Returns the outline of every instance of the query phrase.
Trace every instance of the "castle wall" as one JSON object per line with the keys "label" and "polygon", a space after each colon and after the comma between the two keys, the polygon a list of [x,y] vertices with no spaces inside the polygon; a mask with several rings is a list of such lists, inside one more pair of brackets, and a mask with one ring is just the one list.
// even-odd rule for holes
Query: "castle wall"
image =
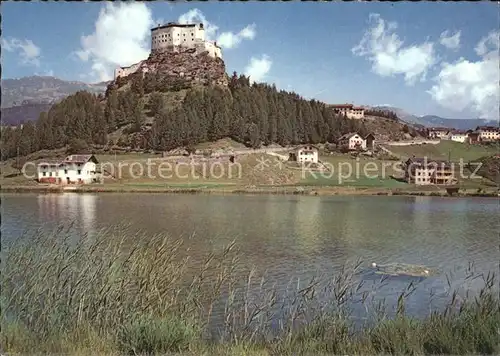
{"label": "castle wall", "polygon": [[216,58],[222,58],[222,53],[221,48],[216,45],[215,43],[209,42],[205,42],[204,45],[205,50],[208,51],[210,56]]}
{"label": "castle wall", "polygon": [[[151,51],[161,51],[178,52],[180,48],[194,48],[198,52],[202,52],[207,51],[209,56],[216,58],[222,58],[222,49],[212,42],[205,41],[205,34],[203,26],[198,24],[194,25],[172,25],[162,26],[152,29],[151,34]],[[114,76],[115,80],[119,77],[124,77],[136,72],[144,61],[142,61],[127,67],[122,67],[115,69]]]}
{"label": "castle wall", "polygon": [[115,79],[119,77],[124,77],[136,72],[144,61],[141,61],[128,67],[120,67],[116,69],[115,68],[114,77]]}
{"label": "castle wall", "polygon": [[205,36],[204,29],[197,25],[181,27],[169,26],[171,27],[161,27],[152,30],[151,37],[151,46],[152,50],[164,49],[171,46],[193,47],[197,43],[205,42]]}

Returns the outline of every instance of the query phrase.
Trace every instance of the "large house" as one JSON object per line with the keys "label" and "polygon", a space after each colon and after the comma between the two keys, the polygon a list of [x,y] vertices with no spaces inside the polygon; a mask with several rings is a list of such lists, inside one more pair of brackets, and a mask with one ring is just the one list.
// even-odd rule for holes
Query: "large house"
{"label": "large house", "polygon": [[359,133],[355,132],[351,132],[344,135],[339,138],[338,145],[339,148],[349,150],[366,149],[367,145],[366,141]]}
{"label": "large house", "polygon": [[330,106],[336,114],[343,115],[351,119],[360,119],[364,118],[364,108],[362,107],[357,107],[352,104],[333,104],[335,105],[330,105]]}
{"label": "large house", "polygon": [[95,182],[98,182],[100,177],[97,171],[97,166],[98,162],[95,156],[90,154],[86,155],[77,154],[68,156],[62,161],[56,161],[42,162],[37,165],[37,171],[38,181],[41,183],[64,184],[87,184]]}
{"label": "large house", "polygon": [[410,158],[404,163],[405,175],[405,180],[409,183],[419,185],[429,185],[433,184],[438,185],[447,185],[456,184],[457,180],[454,176],[453,166],[449,162],[443,161],[429,160],[426,158]]}
{"label": "large house", "polygon": [[290,153],[289,158],[290,161],[295,161],[299,163],[318,163],[318,150],[315,146],[311,145],[304,145],[298,147],[292,152]]}
{"label": "large house", "polygon": [[429,131],[429,138],[433,138],[446,139],[448,138],[448,133],[449,135],[450,130],[449,128],[441,127],[431,127],[433,128],[429,128],[428,133]]}
{"label": "large house", "polygon": [[468,134],[466,131],[456,130],[452,130],[449,134],[449,139],[452,141],[463,143],[465,143],[466,142],[468,138]]}
{"label": "large house", "polygon": [[497,126],[478,126],[475,131],[479,133],[479,140],[482,142],[489,142],[493,141],[500,140],[500,128]]}

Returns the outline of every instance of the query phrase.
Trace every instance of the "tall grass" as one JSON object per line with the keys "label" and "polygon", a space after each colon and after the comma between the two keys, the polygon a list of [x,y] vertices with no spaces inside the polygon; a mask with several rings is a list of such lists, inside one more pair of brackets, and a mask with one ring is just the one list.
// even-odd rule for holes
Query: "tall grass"
{"label": "tall grass", "polygon": [[[183,239],[175,239],[162,235],[148,236],[130,233],[122,229],[111,229],[90,235],[76,236],[71,228],[60,228],[50,233],[39,231],[33,236],[24,236],[4,248],[2,261],[1,326],[1,351],[12,353],[121,354],[164,354],[170,352],[192,354],[251,354],[260,355],[281,354],[499,354],[500,307],[497,282],[494,275],[483,276],[484,288],[478,295],[457,305],[457,294],[451,294],[448,306],[424,319],[413,319],[405,313],[405,300],[413,289],[409,288],[400,295],[395,317],[389,318],[381,306],[376,308],[358,274],[361,263],[347,265],[337,276],[292,282],[285,288],[276,285],[242,265],[234,242],[216,253],[207,253],[202,262],[192,259]],[[364,304],[375,318],[359,330],[353,323],[352,306],[357,303]]]}

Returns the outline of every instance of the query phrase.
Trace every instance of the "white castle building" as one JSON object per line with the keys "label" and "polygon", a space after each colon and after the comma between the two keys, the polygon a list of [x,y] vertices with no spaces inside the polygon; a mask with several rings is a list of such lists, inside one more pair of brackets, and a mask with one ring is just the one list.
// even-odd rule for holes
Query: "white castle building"
{"label": "white castle building", "polygon": [[[222,58],[222,52],[220,47],[214,42],[205,40],[205,32],[203,24],[186,24],[168,23],[168,24],[156,27],[151,29],[151,52],[159,51],[166,52],[175,52],[182,48],[191,48],[196,49],[199,53],[208,51],[208,55],[214,58]],[[120,67],[116,69],[114,75],[115,79],[134,73],[139,69],[144,61],[142,61],[127,67]]]}

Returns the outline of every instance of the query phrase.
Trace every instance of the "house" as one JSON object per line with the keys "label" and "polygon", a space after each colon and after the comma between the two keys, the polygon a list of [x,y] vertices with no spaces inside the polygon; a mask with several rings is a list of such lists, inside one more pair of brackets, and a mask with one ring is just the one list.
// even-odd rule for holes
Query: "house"
{"label": "house", "polygon": [[62,161],[42,162],[37,165],[38,181],[41,183],[64,184],[87,184],[99,181],[99,175],[97,171],[97,166],[98,162],[95,156],[90,154],[86,155],[77,154],[68,156]]}
{"label": "house", "polygon": [[370,133],[364,138],[366,142],[366,148],[370,150],[373,150],[374,148],[375,137],[374,134]]}
{"label": "house", "polygon": [[45,161],[37,165],[37,178],[38,182],[43,183],[58,184],[61,178],[60,173],[62,165],[61,161]]}
{"label": "house", "polygon": [[450,131],[450,129],[449,128],[441,127],[432,127],[434,128],[429,128],[429,138],[436,138],[443,139],[447,139],[448,134]]}
{"label": "house", "polygon": [[468,133],[467,140],[469,144],[476,144],[480,143],[480,133],[475,131],[473,131]]}
{"label": "house", "polygon": [[318,163],[318,148],[312,145],[303,145],[294,149],[294,151],[289,154],[289,161],[295,161],[299,163]]}
{"label": "house", "polygon": [[500,140],[500,128],[497,126],[478,126],[475,131],[479,133],[479,138],[481,142],[489,142],[493,141]]}
{"label": "house", "polygon": [[405,179],[409,184],[424,185],[429,185],[433,184],[438,185],[447,185],[456,184],[457,180],[454,176],[453,166],[449,162],[443,161],[429,160],[426,158],[410,158],[404,163],[405,175]]}
{"label": "house", "polygon": [[348,133],[340,137],[338,144],[338,147],[342,149],[353,150],[362,149],[366,149],[366,141],[361,135],[356,132],[351,132],[353,133]]}
{"label": "house", "polygon": [[333,104],[335,105],[330,105],[334,112],[335,113],[339,115],[343,115],[351,119],[360,119],[364,118],[364,108],[362,107],[357,107],[352,104]]}
{"label": "house", "polygon": [[451,131],[450,132],[449,139],[452,141],[456,142],[465,143],[466,142],[468,137],[468,133],[464,131],[458,130],[453,130]]}

